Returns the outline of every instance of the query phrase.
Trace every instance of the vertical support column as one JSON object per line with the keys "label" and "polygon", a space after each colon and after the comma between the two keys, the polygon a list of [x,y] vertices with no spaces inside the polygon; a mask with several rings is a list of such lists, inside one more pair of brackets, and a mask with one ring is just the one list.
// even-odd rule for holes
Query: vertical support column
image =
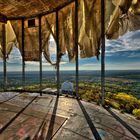
{"label": "vertical support column", "polygon": [[57,53],[57,61],[56,65],[57,71],[57,96],[59,96],[60,80],[60,74],[59,61],[59,22],[58,11],[56,11],[56,39]]}
{"label": "vertical support column", "polygon": [[78,53],[79,55],[78,50],[78,0],[75,0],[75,45],[76,59],[75,57],[76,61],[76,96],[79,97],[79,66]]}
{"label": "vertical support column", "polygon": [[2,30],[3,42],[2,47],[3,45],[3,66],[4,80],[4,91],[6,91],[7,87],[7,71],[6,58],[6,33],[5,24],[2,25]]}
{"label": "vertical support column", "polygon": [[41,15],[39,15],[39,53],[40,67],[40,96],[42,96],[42,43],[41,30]]}
{"label": "vertical support column", "polygon": [[102,100],[102,105],[106,104],[105,103],[104,99],[105,97],[105,10],[104,12],[105,8],[105,1],[103,0],[101,0],[101,41],[102,39],[101,46],[101,86]]}
{"label": "vertical support column", "polygon": [[21,24],[22,28],[22,82],[23,88],[24,90],[25,82],[25,65],[24,52],[25,52],[24,47],[24,18],[22,18],[22,26]]}

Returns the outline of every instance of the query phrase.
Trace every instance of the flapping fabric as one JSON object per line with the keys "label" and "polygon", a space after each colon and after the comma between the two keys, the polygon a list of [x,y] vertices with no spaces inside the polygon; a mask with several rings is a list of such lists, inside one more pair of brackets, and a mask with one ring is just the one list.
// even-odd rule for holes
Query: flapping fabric
{"label": "flapping fabric", "polygon": [[[91,57],[94,56],[98,56],[99,54],[100,43],[101,35],[101,1],[99,0],[79,0],[79,12],[78,10],[79,18],[79,23],[77,24],[81,25],[79,27],[79,38],[80,54],[81,58]],[[82,21],[82,25],[81,23]]]}
{"label": "flapping fabric", "polygon": [[10,22],[8,21],[6,25],[6,56],[8,59],[8,56],[10,53],[14,45],[17,43],[16,36]]}
{"label": "flapping fabric", "polygon": [[49,52],[50,48],[49,50],[50,45],[49,41],[50,39],[50,35],[52,35],[55,41],[56,39],[56,34],[55,23],[56,15],[57,14],[53,13],[46,16],[43,16],[42,19],[42,48],[44,56],[48,62],[52,64],[53,65],[55,65],[55,62],[52,62],[51,58],[50,57],[50,50]]}
{"label": "flapping fabric", "polygon": [[[5,44],[6,42],[6,47],[5,45],[6,49],[5,47],[6,53],[5,51],[6,55],[5,57],[8,58],[8,56],[10,53],[13,47],[17,42],[16,40],[16,36],[14,32],[10,22],[8,21],[6,25],[5,23],[5,33],[6,37],[5,35],[6,39],[5,37],[6,41]],[[2,28],[2,24],[0,24],[0,31],[1,29],[0,33],[1,31],[0,36],[1,40],[0,38],[0,45],[1,43],[0,48],[0,57],[3,58],[3,45],[2,47],[3,41]]]}
{"label": "flapping fabric", "polygon": [[130,20],[128,21],[130,21],[129,24],[129,31],[135,31],[140,29],[140,1],[138,0],[133,0],[130,8],[128,14],[128,16]]}
{"label": "flapping fabric", "polygon": [[75,62],[75,44],[74,39],[75,35],[74,31],[74,27],[76,28],[78,27],[75,27],[75,12],[74,3],[66,7],[59,11],[59,34],[60,32],[59,37],[59,48],[60,46],[59,51],[60,49],[59,54],[60,56],[66,53],[67,50],[68,54],[68,55],[70,62]]}
{"label": "flapping fabric", "polygon": [[113,1],[115,0],[105,0],[105,29],[107,29],[109,21],[110,21],[110,17],[112,14],[115,8],[115,5],[113,4],[114,2]]}
{"label": "flapping fabric", "polygon": [[24,47],[25,45],[24,52],[25,50],[24,56],[25,54],[24,59],[26,61],[39,61],[39,19],[37,18],[35,18],[35,26],[33,27],[28,27],[28,20],[25,20],[24,25],[25,25],[24,28]]}
{"label": "flapping fabric", "polygon": [[116,39],[120,36],[124,34],[129,31],[135,31],[139,29],[140,29],[140,1],[136,0],[116,0],[115,2],[114,0],[114,5],[116,6],[110,19],[109,25],[107,30],[106,35],[108,39]]}
{"label": "flapping fabric", "polygon": [[20,51],[22,55],[22,21],[20,20],[10,20],[10,22],[14,31],[14,32],[16,36],[17,41],[16,46]]}
{"label": "flapping fabric", "polygon": [[[35,18],[35,26],[33,27],[28,27],[28,20],[32,20],[31,19],[25,20],[24,23],[24,56],[24,60],[27,61],[39,61],[39,19],[37,18]],[[51,60],[50,61],[49,45],[49,41],[50,35],[51,33],[54,37],[54,26],[53,28],[55,21],[55,13],[45,16],[43,16],[41,20],[41,29],[42,37],[41,35],[42,41],[42,50],[46,59],[49,63],[53,64]],[[21,20],[12,20],[11,23],[17,38],[18,43],[17,46],[22,54],[22,25]]]}

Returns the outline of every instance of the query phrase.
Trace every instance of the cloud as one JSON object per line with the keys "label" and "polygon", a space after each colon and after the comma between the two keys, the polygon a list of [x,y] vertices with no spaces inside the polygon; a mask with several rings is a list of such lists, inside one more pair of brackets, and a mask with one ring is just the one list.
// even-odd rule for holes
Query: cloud
{"label": "cloud", "polygon": [[140,51],[138,52],[133,52],[128,55],[129,58],[140,58]]}
{"label": "cloud", "polygon": [[[123,64],[123,66],[121,62],[119,63],[120,62],[116,63],[106,63],[105,68],[107,70],[139,70],[140,68],[140,62],[126,63]],[[87,64],[80,66],[80,70],[101,70],[101,65],[99,64]]]}
{"label": "cloud", "polygon": [[120,53],[127,52],[136,51],[140,50],[140,29],[139,31],[133,32],[129,32],[118,39],[116,40],[106,40],[106,52],[108,56],[113,55],[119,52]]}
{"label": "cloud", "polygon": [[4,61],[2,60],[4,59],[0,58],[0,63]]}

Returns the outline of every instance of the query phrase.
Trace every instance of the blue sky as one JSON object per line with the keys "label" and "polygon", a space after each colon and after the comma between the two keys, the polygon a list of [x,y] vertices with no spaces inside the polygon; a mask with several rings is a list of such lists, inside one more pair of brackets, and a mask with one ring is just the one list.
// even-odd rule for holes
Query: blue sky
{"label": "blue sky", "polygon": [[[116,40],[106,40],[106,57],[105,61],[106,65],[106,70],[140,70],[140,29],[139,31],[133,32],[129,32],[118,39]],[[8,61],[7,66],[8,71],[20,71],[22,70],[21,61],[21,57],[19,52],[15,47],[12,51]],[[94,56],[93,58],[79,59],[79,69],[82,70],[100,70],[101,64],[100,60],[98,61]],[[75,70],[75,64],[72,64],[68,62],[68,58],[66,54],[62,59],[61,65],[60,68],[62,70]],[[39,63],[37,62],[26,62],[26,71],[37,70],[39,70]],[[43,59],[43,70],[54,70],[54,68],[48,63]],[[55,47],[51,47],[50,52],[51,50],[51,56],[54,61],[55,58],[55,54],[56,52]],[[3,69],[2,64],[2,60],[0,60],[0,71],[4,70]],[[16,58],[15,56],[16,53]]]}

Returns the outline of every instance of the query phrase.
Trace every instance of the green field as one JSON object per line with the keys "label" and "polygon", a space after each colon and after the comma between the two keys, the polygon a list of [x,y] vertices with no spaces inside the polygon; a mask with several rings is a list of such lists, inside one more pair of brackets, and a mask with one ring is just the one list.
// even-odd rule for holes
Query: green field
{"label": "green field", "polygon": [[[114,108],[119,109],[122,113],[125,112],[132,114],[134,114],[138,119],[140,116],[140,72],[138,71],[108,71],[110,72],[106,72],[105,85],[105,103],[110,106]],[[101,83],[100,72],[85,71],[80,73],[79,78],[79,94],[80,98],[89,102],[93,102],[97,104],[101,104]],[[29,91],[39,91],[40,89],[39,80],[39,76],[37,72],[31,72],[26,75],[26,79],[25,83],[24,88],[25,89]],[[10,73],[8,76],[7,90],[12,90],[23,89],[22,82],[21,73],[17,74],[18,73]],[[51,73],[47,72],[49,73],[44,73],[43,77],[42,86],[42,90],[46,88],[55,88],[57,87],[55,79],[55,73]],[[74,83],[74,87],[75,85],[75,77],[74,72],[62,72],[60,76],[60,86],[64,81],[68,80]],[[1,77],[1,79],[0,90],[3,91],[3,82]]]}

